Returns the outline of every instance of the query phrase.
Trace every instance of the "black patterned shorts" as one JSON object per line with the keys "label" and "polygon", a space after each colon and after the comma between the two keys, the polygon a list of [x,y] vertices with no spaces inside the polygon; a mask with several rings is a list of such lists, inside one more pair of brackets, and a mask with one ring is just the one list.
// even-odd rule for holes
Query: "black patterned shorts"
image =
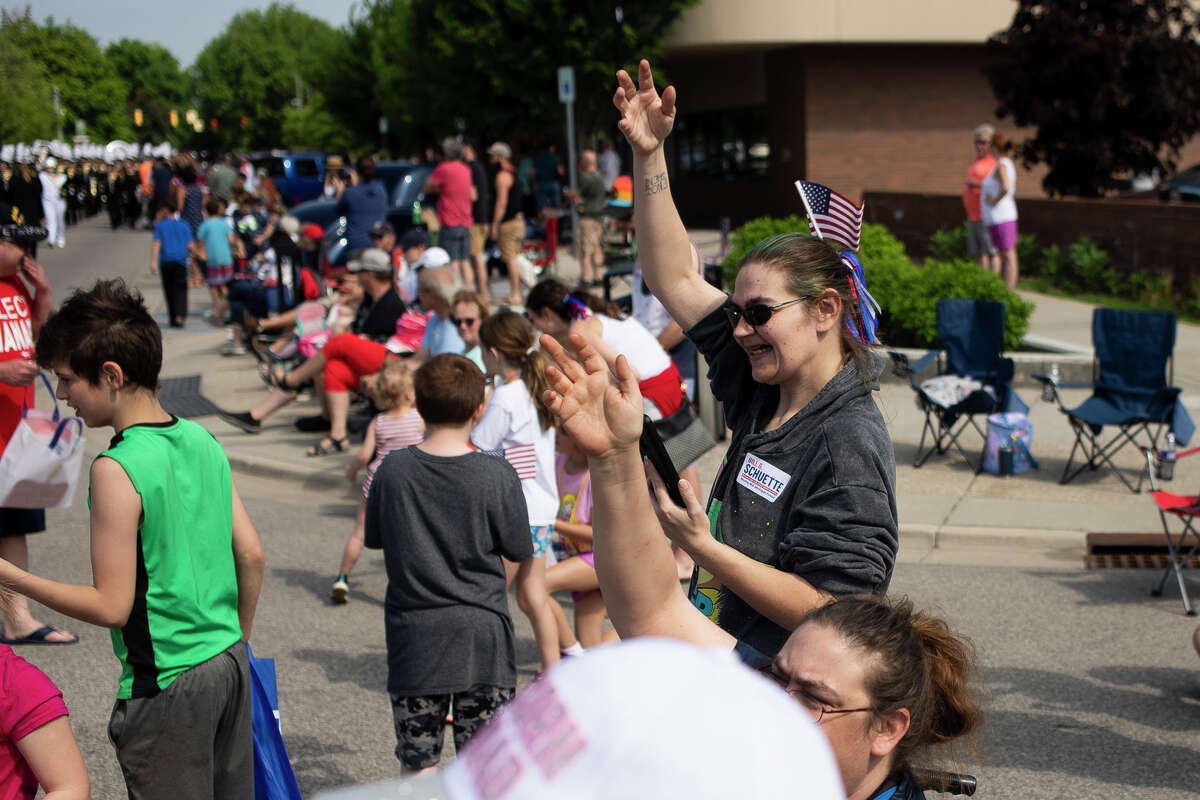
{"label": "black patterned shorts", "polygon": [[452,694],[421,696],[391,696],[397,744],[395,754],[406,769],[416,770],[435,765],[440,761],[445,723],[453,702],[453,734],[456,752],[460,751],[477,731],[515,694],[513,689],[487,685],[478,685],[466,691]]}

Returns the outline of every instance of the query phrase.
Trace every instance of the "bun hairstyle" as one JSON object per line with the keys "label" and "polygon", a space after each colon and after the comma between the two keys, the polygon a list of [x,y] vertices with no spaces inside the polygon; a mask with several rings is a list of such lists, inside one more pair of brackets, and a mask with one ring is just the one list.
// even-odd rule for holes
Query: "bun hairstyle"
{"label": "bun hairstyle", "polygon": [[549,309],[567,323],[579,318],[580,306],[615,319],[622,319],[626,316],[622,309],[614,303],[582,290],[570,290],[565,284],[553,279],[546,279],[535,285],[530,291],[525,303],[526,309],[532,312],[540,312],[544,309]]}
{"label": "bun hairstyle", "polygon": [[905,707],[910,712],[910,728],[893,752],[895,770],[907,769],[932,746],[943,745],[973,733],[981,723],[983,713],[969,686],[977,671],[974,644],[952,631],[944,620],[916,611],[907,599],[890,600],[874,595],[845,597],[811,612],[802,623],[824,625],[838,632],[846,642],[872,656],[865,681],[873,713],[881,716]]}
{"label": "bun hairstyle", "polygon": [[524,315],[507,309],[502,309],[484,320],[480,326],[479,339],[484,347],[496,350],[508,365],[519,368],[520,375],[535,404],[540,425],[543,431],[550,429],[554,423],[554,416],[542,397],[550,387],[545,375],[545,369],[549,364],[547,358],[537,347],[537,336],[534,327]]}
{"label": "bun hairstyle", "polygon": [[992,135],[992,148],[998,153],[1004,156],[1009,156],[1013,153],[1014,147],[1013,140],[1001,133],[997,132]]}

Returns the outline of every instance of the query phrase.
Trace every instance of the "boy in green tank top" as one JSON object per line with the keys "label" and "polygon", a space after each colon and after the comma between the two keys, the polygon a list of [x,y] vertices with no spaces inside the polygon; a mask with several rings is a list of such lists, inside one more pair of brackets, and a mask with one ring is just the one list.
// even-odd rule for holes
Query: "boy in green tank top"
{"label": "boy in green tank top", "polygon": [[263,547],[232,482],[228,461],[216,440],[200,426],[165,412],[155,393],[162,360],[162,334],[138,294],[119,281],[100,281],[89,291],[76,291],[42,327],[36,350],[38,365],[53,370],[58,379],[57,394],[91,427],[112,427],[115,434],[108,448],[91,464],[89,496],[93,585],[72,585],[37,577],[0,560],[0,579],[40,603],[80,620],[109,628],[121,673],[109,729],[131,798],[253,798],[254,789],[248,656],[246,650],[264,571]]}

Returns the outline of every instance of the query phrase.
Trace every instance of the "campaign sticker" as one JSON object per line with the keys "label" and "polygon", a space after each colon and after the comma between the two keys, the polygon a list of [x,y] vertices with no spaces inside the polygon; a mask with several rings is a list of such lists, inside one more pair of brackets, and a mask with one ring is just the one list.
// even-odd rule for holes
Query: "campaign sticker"
{"label": "campaign sticker", "polygon": [[773,503],[782,492],[790,480],[790,475],[752,454],[747,454],[738,472],[737,483],[749,489]]}

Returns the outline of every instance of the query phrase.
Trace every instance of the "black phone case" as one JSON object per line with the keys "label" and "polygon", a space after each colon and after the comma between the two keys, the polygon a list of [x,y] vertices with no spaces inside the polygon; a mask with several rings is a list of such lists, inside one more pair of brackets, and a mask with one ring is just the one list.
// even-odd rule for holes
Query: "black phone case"
{"label": "black phone case", "polygon": [[648,458],[664,482],[669,495],[674,502],[681,507],[685,505],[678,488],[679,476],[675,466],[666,450],[662,439],[650,418],[644,415],[643,420],[643,429],[640,439],[640,450],[643,456]]}

